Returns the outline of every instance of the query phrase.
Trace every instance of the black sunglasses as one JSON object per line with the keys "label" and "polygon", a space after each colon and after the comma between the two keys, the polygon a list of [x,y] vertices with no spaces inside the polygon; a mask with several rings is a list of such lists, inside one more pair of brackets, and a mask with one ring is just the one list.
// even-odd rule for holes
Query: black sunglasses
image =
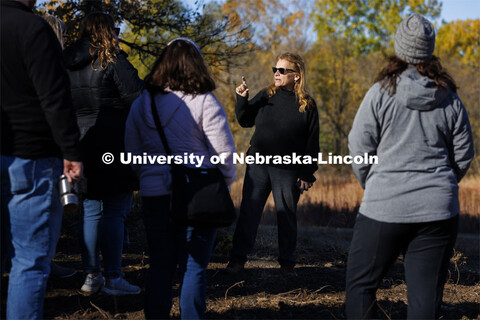
{"label": "black sunglasses", "polygon": [[280,68],[272,67],[272,70],[274,74],[278,71],[279,73],[283,75],[283,74],[291,72],[296,72],[295,70],[286,68]]}

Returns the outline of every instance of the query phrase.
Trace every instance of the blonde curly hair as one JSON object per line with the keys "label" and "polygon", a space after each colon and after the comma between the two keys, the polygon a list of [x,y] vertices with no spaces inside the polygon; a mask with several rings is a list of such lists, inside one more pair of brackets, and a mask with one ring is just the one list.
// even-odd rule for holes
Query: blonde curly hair
{"label": "blonde curly hair", "polygon": [[104,71],[110,63],[115,63],[119,50],[118,38],[116,34],[114,20],[112,16],[106,13],[100,12],[93,12],[88,14],[83,21],[80,31],[80,37],[85,37],[90,39],[90,53],[94,58],[92,62],[92,69],[97,70],[94,65],[97,58],[99,62],[99,67]]}
{"label": "blonde curly hair", "polygon": [[[305,63],[303,59],[300,55],[290,52],[286,52],[279,55],[276,59],[277,63],[280,60],[286,60],[294,65],[294,70],[300,75],[299,80],[295,82],[294,91],[300,105],[299,110],[300,112],[304,112],[308,109],[313,108],[313,100],[306,90],[305,87]],[[277,88],[274,83],[267,87],[267,93],[270,98],[277,93],[278,87]]]}

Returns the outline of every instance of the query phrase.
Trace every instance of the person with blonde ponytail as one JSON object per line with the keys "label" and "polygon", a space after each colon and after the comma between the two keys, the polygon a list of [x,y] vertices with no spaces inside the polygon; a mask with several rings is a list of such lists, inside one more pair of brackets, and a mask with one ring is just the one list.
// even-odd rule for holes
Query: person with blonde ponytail
{"label": "person with blonde ponytail", "polygon": [[[132,103],[139,95],[143,89],[143,83],[138,76],[137,71],[127,59],[127,54],[121,51],[113,17],[104,12],[92,12],[86,16],[80,29],[80,39],[64,50],[64,55],[71,82],[73,102],[77,115],[77,122],[80,129],[80,145],[85,166],[86,190],[82,190],[83,206],[80,236],[82,240],[82,260],[86,279],[80,290],[91,293],[101,290],[112,295],[138,294],[142,291],[138,286],[132,285],[124,279],[121,270],[125,218],[130,211],[134,190],[139,189],[138,181],[130,166],[119,161],[121,152],[125,152],[124,140],[126,121]],[[111,154],[115,160],[111,163],[102,160],[104,154]],[[100,252],[102,253],[104,274],[101,273]]]}
{"label": "person with blonde ponytail", "polygon": [[[236,88],[237,100],[235,111],[239,124],[243,127],[255,127],[255,131],[251,139],[247,155],[279,156],[283,159],[306,155],[317,158],[319,150],[319,124],[317,107],[314,100],[305,90],[305,63],[298,54],[286,52],[279,55],[276,60],[276,66],[272,68],[274,75],[274,83],[262,90],[252,99],[248,100],[249,91],[245,77],[242,77],[242,84]],[[284,273],[294,275],[297,228],[296,210],[300,194],[309,189],[315,181],[314,173],[318,167],[316,162],[309,164],[299,164],[291,162],[279,163],[248,163],[243,186],[243,196],[240,212],[233,239],[233,245],[227,271],[233,274],[243,270],[247,257],[254,245],[258,227],[265,203],[270,193],[273,194],[277,215],[279,250],[278,261]]]}
{"label": "person with blonde ponytail", "polygon": [[48,22],[48,23],[52,28],[63,50],[64,49],[66,32],[66,26],[64,22],[54,16],[48,14],[44,16],[43,15],[43,19]]}

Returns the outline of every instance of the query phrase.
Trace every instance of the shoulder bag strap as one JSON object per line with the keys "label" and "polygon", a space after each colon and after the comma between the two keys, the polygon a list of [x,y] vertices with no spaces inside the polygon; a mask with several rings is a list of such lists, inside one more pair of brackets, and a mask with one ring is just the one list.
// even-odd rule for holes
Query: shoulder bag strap
{"label": "shoulder bag strap", "polygon": [[167,154],[170,155],[172,154],[167,142],[167,141],[163,128],[162,128],[158,113],[155,102],[155,97],[153,93],[149,91],[151,98],[151,105],[152,113],[156,127]]}

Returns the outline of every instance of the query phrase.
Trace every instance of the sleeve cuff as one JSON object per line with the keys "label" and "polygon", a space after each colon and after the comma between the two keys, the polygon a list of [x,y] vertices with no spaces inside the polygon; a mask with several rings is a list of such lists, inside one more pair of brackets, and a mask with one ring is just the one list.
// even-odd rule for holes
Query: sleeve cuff
{"label": "sleeve cuff", "polygon": [[236,94],[237,101],[241,100],[242,101],[248,100],[248,97],[244,97],[240,95],[237,93]]}
{"label": "sleeve cuff", "polygon": [[316,180],[315,176],[312,173],[308,172],[303,172],[301,171],[299,175],[299,179],[308,182],[315,182]]}
{"label": "sleeve cuff", "polygon": [[65,159],[71,161],[81,162],[82,160],[82,159],[79,153],[69,153],[67,154],[63,154],[63,159]]}

